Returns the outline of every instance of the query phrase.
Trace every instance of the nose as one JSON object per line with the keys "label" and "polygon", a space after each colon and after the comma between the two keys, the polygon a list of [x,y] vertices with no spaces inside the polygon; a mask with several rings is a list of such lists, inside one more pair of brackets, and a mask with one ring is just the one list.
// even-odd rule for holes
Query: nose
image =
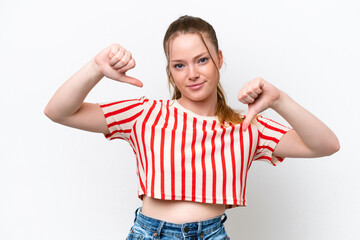
{"label": "nose", "polygon": [[197,80],[200,76],[195,66],[190,65],[188,68],[188,76],[189,80],[193,80],[191,81]]}

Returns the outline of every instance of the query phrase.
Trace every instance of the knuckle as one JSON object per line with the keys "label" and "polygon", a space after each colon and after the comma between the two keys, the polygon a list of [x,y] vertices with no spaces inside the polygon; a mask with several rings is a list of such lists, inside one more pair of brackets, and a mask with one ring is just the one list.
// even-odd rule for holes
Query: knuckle
{"label": "knuckle", "polygon": [[111,45],[110,48],[112,52],[116,53],[118,50],[118,48],[119,50],[121,46],[119,44],[115,43]]}
{"label": "knuckle", "polygon": [[135,67],[135,62],[132,58],[130,62],[129,61],[129,65],[131,68]]}
{"label": "knuckle", "polygon": [[122,65],[126,65],[127,64],[127,60],[123,58],[118,62]]}
{"label": "knuckle", "polygon": [[123,49],[124,48],[120,47],[118,49],[117,55],[122,56],[123,54]]}
{"label": "knuckle", "polygon": [[258,87],[254,87],[252,90],[252,92],[256,93],[254,94],[258,93],[259,89]]}
{"label": "knuckle", "polygon": [[132,57],[131,54],[132,53],[127,52],[124,54],[124,58],[128,63],[130,61]]}

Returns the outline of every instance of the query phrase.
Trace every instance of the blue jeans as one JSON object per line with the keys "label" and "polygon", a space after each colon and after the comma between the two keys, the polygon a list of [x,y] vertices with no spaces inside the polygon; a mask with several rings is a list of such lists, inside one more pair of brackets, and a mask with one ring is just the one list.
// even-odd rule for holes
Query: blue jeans
{"label": "blue jeans", "polygon": [[[223,224],[226,221],[227,217],[225,213],[222,215],[217,217],[202,221],[183,223],[185,224],[177,224],[156,219],[143,215],[141,211],[141,206],[135,212],[134,224],[131,228],[129,233],[126,239],[129,240],[137,239],[148,240],[172,240],[176,239],[189,240],[216,240],[231,239],[228,237]],[[222,219],[223,215],[225,217]]]}

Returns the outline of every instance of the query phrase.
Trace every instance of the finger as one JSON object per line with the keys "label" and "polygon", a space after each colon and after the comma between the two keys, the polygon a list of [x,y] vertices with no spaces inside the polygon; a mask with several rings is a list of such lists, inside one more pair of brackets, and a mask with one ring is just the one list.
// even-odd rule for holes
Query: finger
{"label": "finger", "polygon": [[249,112],[248,112],[244,121],[242,124],[242,130],[245,131],[246,131],[248,127],[251,123],[251,121],[255,118],[257,113],[255,111],[249,110]]}
{"label": "finger", "polygon": [[238,95],[238,100],[241,101],[241,100],[245,94],[244,93],[244,87],[242,87],[239,92]]}
{"label": "finger", "polygon": [[263,79],[259,78],[257,78],[250,82],[250,83],[248,87],[248,91],[253,93],[254,95],[258,95],[262,93],[264,91],[262,90],[263,84]]}
{"label": "finger", "polygon": [[120,46],[118,44],[114,44],[110,47],[110,51],[108,56],[110,59],[114,57],[117,53],[119,50]]}
{"label": "finger", "polygon": [[265,81],[263,78],[259,77],[258,76],[255,80],[255,81],[259,87],[260,88],[262,89],[263,85],[264,87]]}
{"label": "finger", "polygon": [[240,90],[238,94],[238,99],[240,102],[242,98],[243,99],[246,94],[247,88],[248,90],[249,82],[245,82]]}
{"label": "finger", "polygon": [[244,104],[249,104],[254,102],[256,100],[250,96],[246,94],[242,94],[239,99],[239,101],[243,103]]}
{"label": "finger", "polygon": [[[117,62],[113,67],[114,69],[119,70],[121,69],[128,64],[132,57],[130,52],[126,51],[125,52],[120,61]],[[124,72],[123,70],[122,72]]]}
{"label": "finger", "polygon": [[143,85],[143,83],[139,80],[135,78],[128,76],[124,75],[121,81],[135,86],[142,87]]}
{"label": "finger", "polygon": [[255,85],[257,86],[253,86],[253,88],[252,88],[255,93],[259,95],[260,94],[263,92],[262,87],[261,85]]}
{"label": "finger", "polygon": [[135,67],[136,64],[134,59],[132,58],[131,58],[127,65],[117,70],[118,71],[122,73],[124,73],[131,69]]}
{"label": "finger", "polygon": [[254,99],[258,97],[258,95],[254,90],[253,86],[250,84],[249,84],[246,90],[246,94],[252,98],[254,98]]}
{"label": "finger", "polygon": [[120,48],[116,54],[110,59],[109,64],[111,66],[113,66],[119,62],[123,57],[125,53],[125,50],[122,48]]}

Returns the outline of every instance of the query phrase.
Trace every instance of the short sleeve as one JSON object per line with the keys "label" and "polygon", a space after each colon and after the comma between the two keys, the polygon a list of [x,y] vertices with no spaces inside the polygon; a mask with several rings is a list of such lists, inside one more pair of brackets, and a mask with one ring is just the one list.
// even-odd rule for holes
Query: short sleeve
{"label": "short sleeve", "polygon": [[99,105],[103,111],[110,134],[105,134],[106,139],[110,140],[117,139],[121,139],[129,141],[129,138],[132,131],[132,128],[137,119],[141,116],[145,109],[147,105],[148,99],[144,96],[137,99],[131,99],[105,103],[99,103]]}
{"label": "short sleeve", "polygon": [[274,156],[273,153],[275,148],[278,143],[283,135],[291,129],[291,128],[285,126],[277,122],[267,118],[260,116],[258,116],[254,121],[258,130],[258,142],[255,155],[254,160],[262,160],[270,163],[275,166],[282,162],[285,158]]}

